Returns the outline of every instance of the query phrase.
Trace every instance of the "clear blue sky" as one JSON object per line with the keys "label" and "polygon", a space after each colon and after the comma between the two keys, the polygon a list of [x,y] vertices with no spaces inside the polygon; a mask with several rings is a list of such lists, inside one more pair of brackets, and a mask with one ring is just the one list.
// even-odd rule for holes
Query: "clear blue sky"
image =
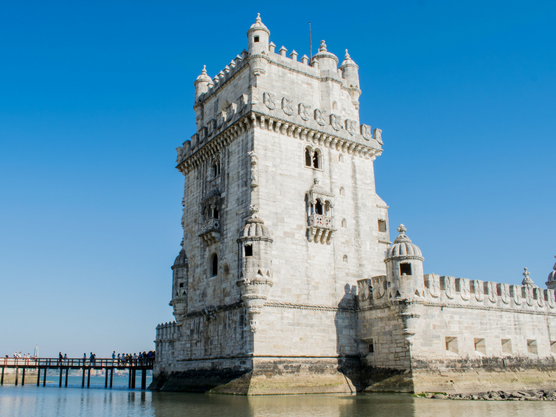
{"label": "clear blue sky", "polygon": [[0,4],[0,354],[27,353],[38,343],[43,357],[63,352],[75,357],[94,350],[98,355],[152,349],[156,323],[171,320],[171,265],[179,250],[183,176],[174,168],[175,148],[194,133],[193,82],[205,63],[211,78],[247,46],[246,32],[259,11],[275,44],[308,55],[308,20],[312,21],[314,49],[325,38],[329,50],[342,58],[345,47],[361,68],[361,121],[383,129],[384,153],[376,161],[377,191],[390,206],[390,229],[404,222],[409,235],[425,254],[425,272],[517,284],[526,265],[534,281],[543,287],[556,255],[556,116],[556,4],[549,1],[457,1],[265,2],[107,1],[20,1]]}

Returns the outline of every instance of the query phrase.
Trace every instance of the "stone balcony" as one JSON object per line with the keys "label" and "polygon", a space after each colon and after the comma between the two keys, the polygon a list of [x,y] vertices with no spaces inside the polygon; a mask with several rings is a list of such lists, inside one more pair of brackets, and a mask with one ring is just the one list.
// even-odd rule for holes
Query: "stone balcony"
{"label": "stone balcony", "polygon": [[201,237],[206,246],[209,246],[219,241],[220,239],[220,219],[210,218],[212,219],[207,220],[203,223],[199,237]]}
{"label": "stone balcony", "polygon": [[333,237],[335,231],[333,223],[333,217],[317,214],[313,214],[308,217],[308,227],[309,241],[312,241],[316,243],[323,243],[330,244]]}

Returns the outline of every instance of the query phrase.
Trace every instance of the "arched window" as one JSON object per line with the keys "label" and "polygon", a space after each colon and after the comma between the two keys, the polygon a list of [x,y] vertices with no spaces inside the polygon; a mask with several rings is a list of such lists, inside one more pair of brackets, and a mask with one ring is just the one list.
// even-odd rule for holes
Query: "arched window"
{"label": "arched window", "polygon": [[313,168],[320,169],[321,167],[321,157],[320,152],[319,150],[315,150],[313,154],[312,162],[313,164]]}
{"label": "arched window", "polygon": [[347,223],[346,219],[342,219],[341,224],[342,227],[345,228],[347,227]]}
{"label": "arched window", "polygon": [[339,192],[339,193],[341,196],[345,195],[345,191],[344,187],[340,187]]}
{"label": "arched window", "polygon": [[305,151],[305,165],[309,167],[311,167],[312,163],[311,154],[311,152],[309,148],[306,148]]}
{"label": "arched window", "polygon": [[218,258],[217,254],[214,254],[212,258],[211,267],[211,275],[214,276],[212,277],[217,276],[218,270]]}
{"label": "arched window", "polygon": [[220,174],[220,161],[217,159],[216,159],[212,161],[212,178],[215,178],[219,176]]}
{"label": "arched window", "polygon": [[345,255],[343,257],[343,262],[346,263],[348,262],[348,257],[349,256]]}
{"label": "arched window", "polygon": [[338,157],[339,162],[343,162],[344,161],[344,157],[343,154],[340,154]]}
{"label": "arched window", "polygon": [[324,212],[327,217],[331,216],[331,205],[329,201],[326,201],[325,204],[325,208]]}
{"label": "arched window", "polygon": [[315,206],[315,211],[317,215],[322,215],[323,213],[323,208],[322,204],[320,200],[317,200]]}

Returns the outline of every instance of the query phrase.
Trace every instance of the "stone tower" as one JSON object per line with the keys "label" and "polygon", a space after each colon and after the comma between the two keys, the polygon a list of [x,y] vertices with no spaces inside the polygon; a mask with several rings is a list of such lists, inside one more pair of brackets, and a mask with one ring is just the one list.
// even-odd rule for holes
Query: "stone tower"
{"label": "stone tower", "polygon": [[358,366],[359,342],[357,337],[356,288],[359,279],[387,274],[384,255],[389,243],[387,204],[376,194],[373,161],[382,151],[381,131],[359,122],[359,68],[347,52],[342,64],[323,42],[311,62],[305,54],[300,61],[295,50],[290,53],[270,42],[270,32],[259,16],[247,32],[248,50],[237,55],[211,80],[205,68],[195,82],[196,133],[178,149],[177,169],[185,176],[182,225],[184,232],[182,249],[173,267],[174,276],[172,300],[176,322],[159,326],[157,333],[157,360],[152,388],[252,394],[277,393],[348,392],[355,390],[347,375]]}

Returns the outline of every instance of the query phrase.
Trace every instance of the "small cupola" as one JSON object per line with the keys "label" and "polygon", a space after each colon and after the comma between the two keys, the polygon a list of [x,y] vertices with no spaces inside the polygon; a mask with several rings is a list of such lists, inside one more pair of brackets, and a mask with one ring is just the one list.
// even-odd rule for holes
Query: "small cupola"
{"label": "small cupola", "polygon": [[385,261],[387,269],[387,279],[390,283],[389,298],[395,298],[399,297],[406,298],[422,297],[424,293],[423,268],[423,258],[421,250],[417,245],[413,244],[410,238],[405,233],[407,230],[402,223],[397,229],[399,235],[388,249],[386,253]]}
{"label": "small cupola", "polygon": [[249,54],[264,54],[268,55],[269,51],[269,40],[270,32],[261,19],[259,12],[257,15],[256,21],[250,28],[247,33],[248,41],[248,50]]}
{"label": "small cupola", "polygon": [[550,289],[556,290],[556,264],[555,262],[553,269],[550,273],[548,277],[548,279],[546,283],[547,288]]}
{"label": "small cupola", "polygon": [[212,81],[208,75],[206,69],[206,64],[203,68],[202,72],[197,78],[194,83],[195,89],[195,101],[197,102],[201,94],[205,93],[208,91],[209,87],[212,83]]}
{"label": "small cupola", "polygon": [[532,279],[530,278],[530,274],[528,270],[528,268],[524,268],[524,271],[522,275],[524,276],[524,279],[522,281],[522,285],[525,286],[537,287],[534,283]]}
{"label": "small cupola", "polygon": [[356,107],[358,107],[358,103],[361,92],[359,85],[358,65],[352,60],[346,48],[345,58],[340,67],[343,77],[346,81],[349,92],[353,102]]}
{"label": "small cupola", "polygon": [[318,61],[320,70],[326,70],[337,71],[338,62],[339,62],[338,58],[333,54],[327,51],[327,47],[325,42],[326,41],[322,40],[319,48],[319,52],[313,56],[312,61]]}

